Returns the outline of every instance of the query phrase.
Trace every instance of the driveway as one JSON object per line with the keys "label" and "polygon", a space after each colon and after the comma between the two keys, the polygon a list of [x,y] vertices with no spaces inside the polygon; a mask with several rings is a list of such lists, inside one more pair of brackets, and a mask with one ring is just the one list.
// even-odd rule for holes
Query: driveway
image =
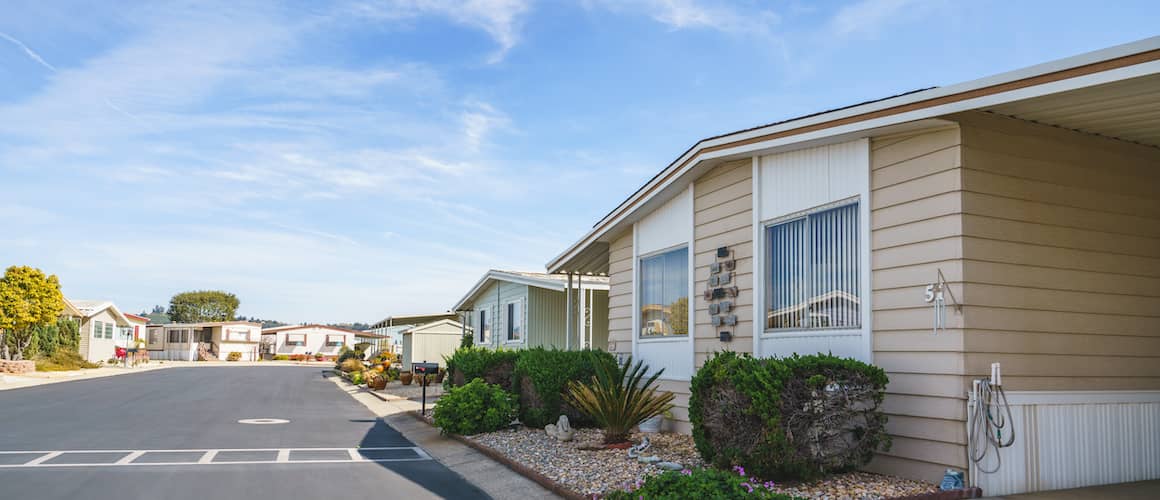
{"label": "driveway", "polygon": [[[438,463],[329,382],[316,367],[267,366],[178,368],[5,391],[0,392],[0,496],[7,498],[90,498],[94,499],[155,498],[305,498],[360,497],[419,498],[487,498],[484,493]],[[254,420],[260,423],[244,424],[238,420]]]}

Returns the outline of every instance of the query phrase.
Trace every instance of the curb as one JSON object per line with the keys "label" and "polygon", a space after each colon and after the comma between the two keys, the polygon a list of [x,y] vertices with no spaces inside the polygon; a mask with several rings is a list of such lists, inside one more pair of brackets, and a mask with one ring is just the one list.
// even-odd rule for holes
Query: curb
{"label": "curb", "polygon": [[[538,484],[549,491],[564,498],[571,500],[583,500],[588,498],[558,483],[530,468],[508,458],[501,453],[489,447],[459,435],[447,434],[446,436],[459,442],[481,453],[490,459],[503,465],[509,469]],[[432,425],[428,422],[415,411],[405,412],[415,419],[427,425]]]}

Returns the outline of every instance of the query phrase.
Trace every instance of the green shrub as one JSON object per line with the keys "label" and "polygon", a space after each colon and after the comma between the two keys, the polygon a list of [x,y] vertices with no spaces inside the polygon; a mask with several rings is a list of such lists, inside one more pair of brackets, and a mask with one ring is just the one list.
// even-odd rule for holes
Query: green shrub
{"label": "green shrub", "polygon": [[568,383],[567,399],[573,406],[591,418],[602,428],[605,444],[625,442],[633,427],[646,419],[660,415],[672,408],[671,403],[675,396],[669,392],[658,393],[655,383],[664,370],[659,370],[649,376],[647,366],[640,360],[634,365],[631,358],[621,367],[614,363],[596,363],[596,375],[586,380],[573,380]]}
{"label": "green shrub", "polygon": [[37,371],[67,371],[85,368],[97,368],[102,365],[89,362],[75,352],[63,349],[59,349],[49,357],[38,357],[35,361]]}
{"label": "green shrub", "polygon": [[291,358],[288,355],[280,354],[273,356],[272,360],[281,361],[287,361]]}
{"label": "green shrub", "polygon": [[616,364],[615,358],[607,352],[598,350],[567,351],[535,348],[519,352],[515,363],[513,375],[519,382],[520,420],[525,425],[538,428],[556,422],[561,414],[567,414],[572,425],[580,427],[591,426],[596,422],[567,403],[564,396],[569,381],[578,380],[588,381],[597,373],[596,365],[602,363],[610,367]]}
{"label": "green shrub", "polygon": [[479,347],[459,348],[449,357],[445,358],[447,370],[453,376],[445,378],[444,385],[445,389],[461,386],[476,378],[482,378],[486,383],[499,385],[506,390],[515,392],[513,374],[515,363],[519,355],[519,351],[499,349],[491,349]]}
{"label": "green shrub", "polygon": [[237,351],[231,351],[227,356],[227,361],[237,361],[241,360],[242,356],[242,353]]}
{"label": "green shrub", "polygon": [[696,447],[705,461],[722,468],[737,465],[744,466],[757,476],[773,479],[813,479],[829,473],[851,470],[867,463],[877,449],[889,449],[889,439],[884,429],[886,418],[880,410],[887,380],[884,370],[855,360],[825,355],[797,356],[781,359],[758,359],[726,351],[710,358],[692,379],[689,411]]}
{"label": "green shrub", "polygon": [[350,381],[356,385],[360,385],[364,383],[364,373],[361,371],[354,371],[350,373]]}
{"label": "green shrub", "polygon": [[714,500],[727,500],[735,498],[749,498],[783,500],[791,500],[795,498],[775,491],[773,482],[762,482],[754,478],[746,477],[744,469],[735,468],[731,471],[712,469],[702,469],[664,472],[658,475],[650,476],[643,481],[629,486],[627,490],[616,490],[603,497],[612,500],[628,500],[647,499],[680,500],[691,498]]}
{"label": "green shrub", "polygon": [[517,409],[516,397],[504,390],[498,385],[485,383],[482,378],[476,378],[461,387],[453,388],[436,402],[434,410],[434,422],[444,433],[470,435],[498,430],[510,424],[516,415]]}

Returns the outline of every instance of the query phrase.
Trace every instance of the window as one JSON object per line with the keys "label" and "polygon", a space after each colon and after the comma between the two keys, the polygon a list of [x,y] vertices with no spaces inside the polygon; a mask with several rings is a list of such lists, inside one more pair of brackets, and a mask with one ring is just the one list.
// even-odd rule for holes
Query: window
{"label": "window", "polygon": [[639,281],[640,305],[640,336],[644,338],[678,336],[688,336],[689,301],[688,248],[680,248],[640,259]]}
{"label": "window", "polygon": [[104,326],[104,339],[113,339],[113,324],[105,323]]}
{"label": "window", "polygon": [[860,327],[860,273],[858,211],[858,202],[846,205],[814,211],[805,215],[771,225],[766,230],[768,274],[769,279],[766,290],[766,330],[847,329]]}
{"label": "window", "polygon": [[288,334],[287,336],[286,345],[293,346],[305,346],[306,340],[306,334]]}
{"label": "window", "polygon": [[246,329],[231,329],[227,331],[227,339],[231,341],[235,341],[244,342],[250,341],[250,330]]}
{"label": "window", "polygon": [[92,325],[93,331],[93,338],[101,338],[103,333],[103,323],[99,321],[94,321]]}
{"label": "window", "polygon": [[344,345],[344,335],[327,335],[326,342],[326,346],[331,347],[339,347]]}
{"label": "window", "polygon": [[478,311],[478,343],[490,343],[491,327],[486,310]]}
{"label": "window", "polygon": [[163,329],[147,328],[148,344],[149,348],[159,347],[163,344],[162,340],[163,336]]}
{"label": "window", "polygon": [[508,341],[521,341],[523,332],[523,320],[522,305],[519,301],[507,304],[507,321],[506,332]]}

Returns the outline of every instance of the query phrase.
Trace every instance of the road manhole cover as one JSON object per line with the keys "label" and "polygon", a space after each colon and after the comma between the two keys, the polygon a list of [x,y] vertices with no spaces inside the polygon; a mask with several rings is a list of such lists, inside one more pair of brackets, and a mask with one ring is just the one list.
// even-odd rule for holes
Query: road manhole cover
{"label": "road manhole cover", "polygon": [[254,419],[246,419],[238,420],[238,423],[243,424],[263,425],[280,424],[285,424],[290,422],[289,420],[272,418],[256,418]]}

